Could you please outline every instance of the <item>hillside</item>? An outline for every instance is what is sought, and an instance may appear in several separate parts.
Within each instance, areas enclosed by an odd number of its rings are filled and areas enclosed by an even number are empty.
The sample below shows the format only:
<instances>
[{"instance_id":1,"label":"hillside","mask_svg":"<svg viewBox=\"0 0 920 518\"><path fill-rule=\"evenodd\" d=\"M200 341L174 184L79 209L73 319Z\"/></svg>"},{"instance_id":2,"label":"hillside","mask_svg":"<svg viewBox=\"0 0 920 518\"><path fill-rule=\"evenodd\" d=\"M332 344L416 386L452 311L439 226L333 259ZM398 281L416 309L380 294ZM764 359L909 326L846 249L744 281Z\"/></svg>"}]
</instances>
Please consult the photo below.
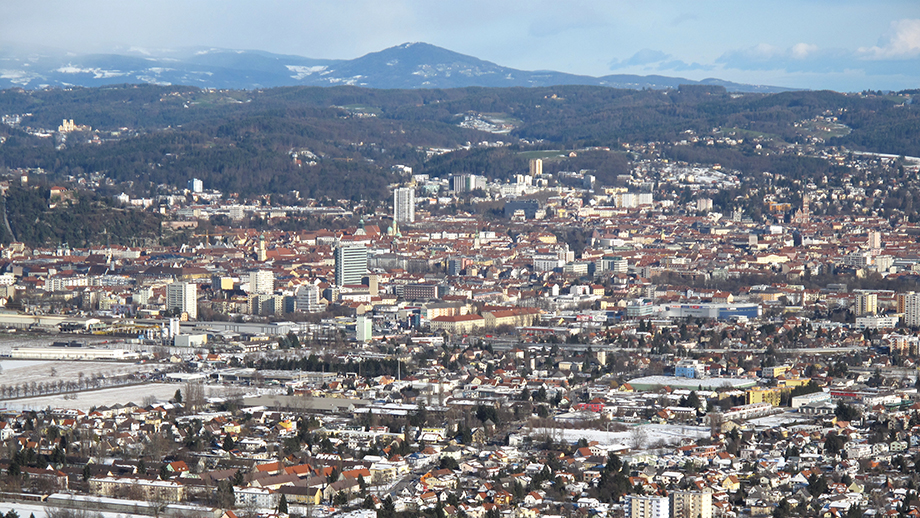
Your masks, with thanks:
<instances>
[{"instance_id":1,"label":"hillside","mask_svg":"<svg viewBox=\"0 0 920 518\"><path fill-rule=\"evenodd\" d=\"M416 172L442 176L462 171L502 178L525 171L526 161L518 152L533 149L574 149L592 146L621 149L623 142L678 142L685 132L706 133L718 128L767 139L775 145L812 142L814 135L799 124L823 114L834 114L849 134L828 135L815 145L842 145L879 152L920 156L920 119L916 106L903 101L910 98L848 96L831 92L789 92L777 94L730 94L718 86L689 86L667 91L643 91L584 86L382 90L351 87L291 87L251 91L218 91L148 85L127 85L63 90L0 90L0 114L26 114L18 124L0 125L0 168L41 168L55 181L71 181L99 174L112 181L96 187L102 194L157 194L159 185L184 186L189 177L201 178L209 188L246 195L300 191L304 196L384 201L388 195L387 184L397 180L393 165L407 165ZM64 118L93 128L93 133L78 132L61 141L60 135L41 137L42 130L54 130ZM753 155L753 144L729 150L703 148L691 154L717 163L729 151L742 157ZM627 166L619 158L615 163L602 159L599 174L614 177ZM772 158L751 161L751 173L760 173ZM487 132L489 121L505 121L503 133ZM468 151L437 155L466 146ZM294 156L313 156L307 161Z\"/></svg>"}]
</instances>

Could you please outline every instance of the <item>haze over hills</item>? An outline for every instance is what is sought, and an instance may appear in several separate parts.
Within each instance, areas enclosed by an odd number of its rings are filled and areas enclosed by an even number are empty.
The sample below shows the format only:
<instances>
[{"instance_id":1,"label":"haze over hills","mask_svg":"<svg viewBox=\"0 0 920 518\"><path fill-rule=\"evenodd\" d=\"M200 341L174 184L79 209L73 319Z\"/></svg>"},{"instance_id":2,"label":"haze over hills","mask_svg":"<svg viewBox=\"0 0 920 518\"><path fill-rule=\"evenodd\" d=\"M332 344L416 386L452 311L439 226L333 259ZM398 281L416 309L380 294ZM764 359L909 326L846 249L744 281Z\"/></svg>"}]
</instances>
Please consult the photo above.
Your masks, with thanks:
<instances>
[{"instance_id":1,"label":"haze over hills","mask_svg":"<svg viewBox=\"0 0 920 518\"><path fill-rule=\"evenodd\" d=\"M79 55L51 49L32 50L6 46L0 53L0 88L20 87L31 89L46 87L84 86L89 87L128 83L176 84L223 89L253 89L286 86L320 86L351 85L385 89L484 87L527 87L565 85L586 85L636 89L650 88L654 89L675 88L682 84L703 84L724 86L728 91L773 93L792 90L780 87L741 84L715 79L696 81L677 77L624 75L594 77L551 71L526 71L510 68L425 43L407 43L349 60L316 59L257 51L202 48L169 50L127 49L116 53Z\"/></svg>"}]
</instances>

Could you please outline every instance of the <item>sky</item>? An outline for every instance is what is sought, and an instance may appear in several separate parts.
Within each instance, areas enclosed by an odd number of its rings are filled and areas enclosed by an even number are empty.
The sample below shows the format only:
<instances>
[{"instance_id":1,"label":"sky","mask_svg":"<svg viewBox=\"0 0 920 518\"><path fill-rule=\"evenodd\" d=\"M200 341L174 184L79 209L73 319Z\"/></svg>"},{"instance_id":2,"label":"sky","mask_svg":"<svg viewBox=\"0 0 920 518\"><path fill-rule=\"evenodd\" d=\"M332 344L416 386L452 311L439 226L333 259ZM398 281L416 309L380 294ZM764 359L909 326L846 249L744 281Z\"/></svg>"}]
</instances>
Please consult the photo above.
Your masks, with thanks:
<instances>
[{"instance_id":1,"label":"sky","mask_svg":"<svg viewBox=\"0 0 920 518\"><path fill-rule=\"evenodd\" d=\"M842 91L920 89L920 0L772 0L746 1L698 0L222 0L3 0L0 4L0 46L45 46L77 53L204 46L233 49L256 50L318 58L349 59L406 42L422 41L517 69L550 70L595 76L621 73L675 76L698 80L711 77L743 83Z\"/></svg>"}]
</instances>

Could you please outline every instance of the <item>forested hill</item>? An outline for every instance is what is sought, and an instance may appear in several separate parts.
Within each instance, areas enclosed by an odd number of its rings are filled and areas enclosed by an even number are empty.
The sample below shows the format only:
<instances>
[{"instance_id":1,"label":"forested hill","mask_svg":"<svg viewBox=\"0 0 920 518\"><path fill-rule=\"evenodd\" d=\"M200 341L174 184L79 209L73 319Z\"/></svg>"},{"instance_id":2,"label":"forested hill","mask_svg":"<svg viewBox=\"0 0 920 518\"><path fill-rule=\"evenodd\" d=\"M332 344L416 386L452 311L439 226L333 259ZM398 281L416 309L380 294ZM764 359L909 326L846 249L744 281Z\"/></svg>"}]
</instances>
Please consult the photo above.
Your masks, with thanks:
<instances>
[{"instance_id":1,"label":"forested hill","mask_svg":"<svg viewBox=\"0 0 920 518\"><path fill-rule=\"evenodd\" d=\"M843 95L831 92L788 92L776 94L731 94L721 87L695 86L672 90L621 90L604 87L478 88L414 90L378 90L349 87L288 87L255 91L203 90L194 88L132 85L94 88L0 91L0 115L23 115L0 126L0 168L41 168L54 178L74 180L98 173L115 183L111 189L131 189L139 194L154 193L159 184L183 186L192 176L202 179L207 187L245 195L299 190L305 196L356 199L383 199L389 194L385 186L395 180L394 164L408 165L416 172L442 176L458 171L479 172L495 178L523 172L527 160L519 152L535 149L572 149L593 146L621 149L624 143L679 141L688 130L701 134L716 130L766 139L775 144L812 142L887 153L920 156L920 115L908 96ZM59 135L39 136L43 130L56 130L63 118L92 127L92 131L75 131L62 140ZM835 119L842 131L822 131L803 123L819 116ZM439 155L469 144L470 150ZM748 153L749 148L736 148L733 152Z\"/></svg>"}]
</instances>

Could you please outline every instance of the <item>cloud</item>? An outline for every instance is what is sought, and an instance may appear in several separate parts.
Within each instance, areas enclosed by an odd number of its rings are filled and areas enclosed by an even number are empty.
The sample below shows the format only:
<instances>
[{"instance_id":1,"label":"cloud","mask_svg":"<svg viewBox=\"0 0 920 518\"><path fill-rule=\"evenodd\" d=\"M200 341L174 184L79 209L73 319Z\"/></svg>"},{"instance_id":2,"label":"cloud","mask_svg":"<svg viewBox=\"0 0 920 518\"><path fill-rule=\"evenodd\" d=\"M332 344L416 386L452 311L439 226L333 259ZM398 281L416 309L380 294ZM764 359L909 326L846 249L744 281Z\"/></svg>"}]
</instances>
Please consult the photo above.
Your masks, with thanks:
<instances>
[{"instance_id":1,"label":"cloud","mask_svg":"<svg viewBox=\"0 0 920 518\"><path fill-rule=\"evenodd\" d=\"M812 55L821 49L816 45L803 43L799 43L792 46L791 51L791 56L796 59L805 59Z\"/></svg>"},{"instance_id":2,"label":"cloud","mask_svg":"<svg viewBox=\"0 0 920 518\"><path fill-rule=\"evenodd\" d=\"M857 54L861 57L878 60L895 59L907 59L920 57L920 19L901 19L891 23L891 30L881 39L880 44L876 46L859 48Z\"/></svg>"},{"instance_id":3,"label":"cloud","mask_svg":"<svg viewBox=\"0 0 920 518\"><path fill-rule=\"evenodd\" d=\"M629 58L624 60L614 60L610 62L610 70L618 70L628 68L642 68L648 71L679 71L702 70L712 70L714 66L695 63L688 63L662 51L647 48L639 51Z\"/></svg>"},{"instance_id":4,"label":"cloud","mask_svg":"<svg viewBox=\"0 0 920 518\"><path fill-rule=\"evenodd\" d=\"M663 61L671 57L670 55L658 50L646 49L642 49L624 62L622 63L625 65L646 65Z\"/></svg>"},{"instance_id":5,"label":"cloud","mask_svg":"<svg viewBox=\"0 0 920 518\"><path fill-rule=\"evenodd\" d=\"M726 52L716 59L716 63L726 68L741 70L783 70L791 72L841 72L854 67L853 52L843 49L825 49L813 44L803 43L798 43L790 47L781 47L762 43L749 48L734 50Z\"/></svg>"}]
</instances>

